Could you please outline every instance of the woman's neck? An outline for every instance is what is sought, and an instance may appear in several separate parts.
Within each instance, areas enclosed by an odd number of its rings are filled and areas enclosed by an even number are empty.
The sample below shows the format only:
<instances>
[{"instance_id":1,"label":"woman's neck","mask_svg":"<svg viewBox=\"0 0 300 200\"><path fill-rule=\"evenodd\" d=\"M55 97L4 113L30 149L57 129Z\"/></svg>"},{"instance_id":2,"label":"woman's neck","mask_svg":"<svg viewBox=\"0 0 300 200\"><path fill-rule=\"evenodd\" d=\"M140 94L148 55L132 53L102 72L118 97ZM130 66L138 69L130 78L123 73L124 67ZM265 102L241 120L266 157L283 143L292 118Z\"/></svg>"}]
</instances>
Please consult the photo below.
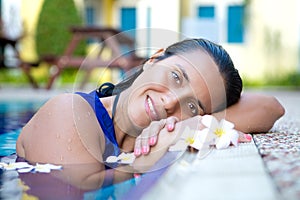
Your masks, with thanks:
<instances>
[{"instance_id":1,"label":"woman's neck","mask_svg":"<svg viewBox=\"0 0 300 200\"><path fill-rule=\"evenodd\" d=\"M121 130L120 129L116 124L115 127L115 131L117 142L121 150L125 152L131 152L133 151L136 137L130 136L129 134L125 133Z\"/></svg>"},{"instance_id":2,"label":"woman's neck","mask_svg":"<svg viewBox=\"0 0 300 200\"><path fill-rule=\"evenodd\" d=\"M118 143L120 147L123 147L132 151L134 146L136 137L143 131L140 127L136 127L130 118L128 114L128 98L127 100L128 95L127 94L128 90L125 90L120 94L119 99L116 105L115 114L113 118L113 120L115 131L116 138Z\"/></svg>"},{"instance_id":3,"label":"woman's neck","mask_svg":"<svg viewBox=\"0 0 300 200\"><path fill-rule=\"evenodd\" d=\"M113 118L114 127L116 139L118 144L121 149L127 152L128 152L132 151L135 143L135 140L136 136L140 130L138 130L133 126L131 121L130 121L128 116L125 111L128 109L124 109L128 106L124 103L127 100L123 100L121 96L120 99L117 103L116 106L116 110L114 114L116 116L112 116L114 102L116 101L116 96L111 96L109 97L101 98L101 101L103 105L106 109L110 117Z\"/></svg>"}]
</instances>

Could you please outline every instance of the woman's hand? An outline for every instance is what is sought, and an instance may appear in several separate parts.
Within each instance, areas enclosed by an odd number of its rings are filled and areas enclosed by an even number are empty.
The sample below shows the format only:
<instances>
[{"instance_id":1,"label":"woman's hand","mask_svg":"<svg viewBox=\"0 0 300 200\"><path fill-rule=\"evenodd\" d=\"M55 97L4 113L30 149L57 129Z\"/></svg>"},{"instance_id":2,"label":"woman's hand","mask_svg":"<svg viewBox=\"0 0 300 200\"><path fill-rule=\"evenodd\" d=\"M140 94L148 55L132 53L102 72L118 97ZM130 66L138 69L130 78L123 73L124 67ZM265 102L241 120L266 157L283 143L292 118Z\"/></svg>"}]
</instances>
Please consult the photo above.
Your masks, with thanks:
<instances>
[{"instance_id":1,"label":"woman's hand","mask_svg":"<svg viewBox=\"0 0 300 200\"><path fill-rule=\"evenodd\" d=\"M251 134L247 134L243 132L239 131L238 132L239 136L238 141L240 143L247 142L251 142L252 140L252 138Z\"/></svg>"},{"instance_id":2,"label":"woman's hand","mask_svg":"<svg viewBox=\"0 0 300 200\"><path fill-rule=\"evenodd\" d=\"M136 139L134 150L135 157L136 156L145 155L149 153L150 151L150 147L155 145L157 142L158 135L160 131L164 128L166 128L168 132L172 132L173 131L175 127L175 123L179 121L178 118L171 116L166 119L162 119L159 121L154 121L146 128L142 131L142 132Z\"/></svg>"}]
</instances>

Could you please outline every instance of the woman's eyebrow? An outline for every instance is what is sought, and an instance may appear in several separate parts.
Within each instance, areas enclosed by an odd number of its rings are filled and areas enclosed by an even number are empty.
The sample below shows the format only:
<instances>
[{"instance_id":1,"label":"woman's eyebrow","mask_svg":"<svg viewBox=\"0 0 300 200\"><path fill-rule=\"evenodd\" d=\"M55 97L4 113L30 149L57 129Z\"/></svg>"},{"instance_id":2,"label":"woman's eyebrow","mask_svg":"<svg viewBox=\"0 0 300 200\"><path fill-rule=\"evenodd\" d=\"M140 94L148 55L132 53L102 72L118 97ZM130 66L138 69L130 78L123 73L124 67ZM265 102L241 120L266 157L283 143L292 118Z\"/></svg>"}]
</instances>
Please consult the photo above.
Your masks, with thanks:
<instances>
[{"instance_id":1,"label":"woman's eyebrow","mask_svg":"<svg viewBox=\"0 0 300 200\"><path fill-rule=\"evenodd\" d=\"M180 70L182 73L185 79L189 82L189 77L187 73L186 72L186 71L183 66L179 64L175 64ZM205 107L204 106L198 98L197 101L199 106L203 111L205 114Z\"/></svg>"},{"instance_id":2,"label":"woman's eyebrow","mask_svg":"<svg viewBox=\"0 0 300 200\"><path fill-rule=\"evenodd\" d=\"M182 73L185 79L189 82L189 78L187 73L186 72L186 71L183 67L183 66L179 64L175 64L180 70Z\"/></svg>"}]
</instances>

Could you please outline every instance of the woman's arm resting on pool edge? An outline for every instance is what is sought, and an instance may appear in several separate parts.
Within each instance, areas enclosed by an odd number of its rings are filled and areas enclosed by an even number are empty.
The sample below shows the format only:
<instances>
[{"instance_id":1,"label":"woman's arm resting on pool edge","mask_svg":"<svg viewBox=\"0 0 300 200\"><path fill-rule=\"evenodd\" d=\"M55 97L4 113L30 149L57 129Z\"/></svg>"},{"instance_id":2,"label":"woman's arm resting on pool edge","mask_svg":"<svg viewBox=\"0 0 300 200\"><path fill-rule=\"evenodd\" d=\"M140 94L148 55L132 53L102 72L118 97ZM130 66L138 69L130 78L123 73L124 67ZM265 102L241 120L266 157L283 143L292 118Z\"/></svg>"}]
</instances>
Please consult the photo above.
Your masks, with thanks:
<instances>
[{"instance_id":1,"label":"woman's arm resting on pool edge","mask_svg":"<svg viewBox=\"0 0 300 200\"><path fill-rule=\"evenodd\" d=\"M239 102L221 112L212 114L218 118L223 118L234 123L237 130L247 133L262 132L266 132L270 130L274 124L280 117L284 115L285 111L283 107L275 97L259 94L243 93Z\"/></svg>"}]
</instances>

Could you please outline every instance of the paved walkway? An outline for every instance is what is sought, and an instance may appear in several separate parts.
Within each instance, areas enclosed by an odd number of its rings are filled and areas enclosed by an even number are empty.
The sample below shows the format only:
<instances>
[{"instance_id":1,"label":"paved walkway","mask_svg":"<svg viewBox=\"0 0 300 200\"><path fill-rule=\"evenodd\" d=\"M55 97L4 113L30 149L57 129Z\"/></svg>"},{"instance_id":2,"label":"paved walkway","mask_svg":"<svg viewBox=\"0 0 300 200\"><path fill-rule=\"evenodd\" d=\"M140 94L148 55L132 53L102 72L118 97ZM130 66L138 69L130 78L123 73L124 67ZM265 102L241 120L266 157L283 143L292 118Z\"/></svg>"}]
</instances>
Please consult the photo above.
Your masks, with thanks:
<instances>
[{"instance_id":1,"label":"paved walkway","mask_svg":"<svg viewBox=\"0 0 300 200\"><path fill-rule=\"evenodd\" d=\"M273 181L281 195L282 199L289 200L300 199L300 91L296 91L294 92L282 92L274 93L286 108L286 113L274 126L268 134L258 134L254 136L254 140L262 157L268 171L271 176Z\"/></svg>"}]
</instances>

